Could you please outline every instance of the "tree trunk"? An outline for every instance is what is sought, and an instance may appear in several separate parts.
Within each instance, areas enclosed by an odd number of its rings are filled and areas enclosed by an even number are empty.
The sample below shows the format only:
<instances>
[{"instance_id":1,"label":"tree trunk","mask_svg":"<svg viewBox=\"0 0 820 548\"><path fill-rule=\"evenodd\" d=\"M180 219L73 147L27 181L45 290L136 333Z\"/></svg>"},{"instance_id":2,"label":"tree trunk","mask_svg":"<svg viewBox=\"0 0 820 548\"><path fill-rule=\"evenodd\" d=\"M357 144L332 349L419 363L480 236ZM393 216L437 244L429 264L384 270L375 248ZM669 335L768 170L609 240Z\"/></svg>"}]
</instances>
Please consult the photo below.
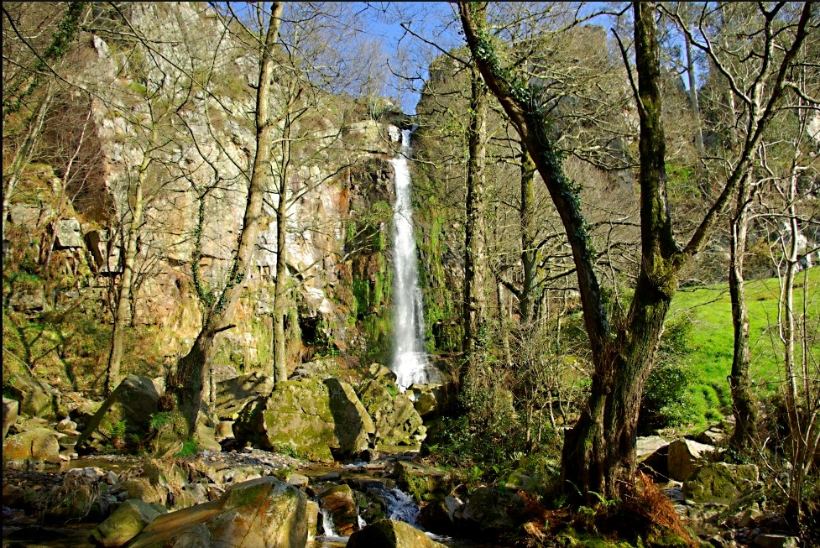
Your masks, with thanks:
<instances>
[{"instance_id":1,"label":"tree trunk","mask_svg":"<svg viewBox=\"0 0 820 548\"><path fill-rule=\"evenodd\" d=\"M468 148L466 210L464 267L465 271L464 286L463 318L464 330L463 348L467 363L479 344L480 334L485 317L485 305L483 292L486 287L486 260L484 248L484 206L483 202L484 184L484 169L486 160L486 90L478 69L473 66L471 72L471 90L470 119L468 133Z\"/></svg>"},{"instance_id":2,"label":"tree trunk","mask_svg":"<svg viewBox=\"0 0 820 548\"><path fill-rule=\"evenodd\" d=\"M287 380L287 353L284 322L287 281L287 273L286 262L287 258L286 235L287 211L287 185L288 167L290 156L290 137L291 123L287 119L285 125L285 133L283 137L283 156L284 162L280 174L278 203L276 210L277 234L277 248L274 296L273 331L274 384L276 385Z\"/></svg>"},{"instance_id":3,"label":"tree trunk","mask_svg":"<svg viewBox=\"0 0 820 548\"><path fill-rule=\"evenodd\" d=\"M694 59L692 53L691 42L687 34L684 32L684 38L686 55L690 102L695 120L695 138L696 150L701 157L705 156L705 151L703 139L700 110L699 105L696 80L695 75Z\"/></svg>"},{"instance_id":4,"label":"tree trunk","mask_svg":"<svg viewBox=\"0 0 820 548\"><path fill-rule=\"evenodd\" d=\"M566 437L562 455L562 479L581 493L595 492L613 498L619 495L623 486L631 484L636 469L635 450L638 415L643 387L652 366L671 299L677 288L677 273L681 263L674 264L679 251L673 237L666 196L665 151L665 138L661 115L660 66L653 14L654 6L640 2L634 2L636 59L641 128L640 135L641 268L625 327L619 333L606 356L596 361L590 397L579 421Z\"/></svg>"},{"instance_id":5,"label":"tree trunk","mask_svg":"<svg viewBox=\"0 0 820 548\"><path fill-rule=\"evenodd\" d=\"M264 193L267 187L273 128L270 115L270 92L274 66L273 51L278 35L283 9L282 2L273 3L261 57L256 102L256 148L243 222L229 277L225 288L204 316L203 325L190 352L179 361L176 372L170 380L169 389L174 395L180 410L186 418L190 435L195 434L196 422L203 396L206 369L215 335L231 326L225 325L232 312L240 293L242 283L250 267L262 218L262 208Z\"/></svg>"},{"instance_id":6,"label":"tree trunk","mask_svg":"<svg viewBox=\"0 0 820 548\"><path fill-rule=\"evenodd\" d=\"M523 278L519 301L519 312L522 324L526 324L532 317L534 292L535 288L536 262L537 255L534 240L534 222L533 215L534 193L534 175L536 167L527 150L526 145L522 141L521 146L520 208L519 212L521 236L521 255Z\"/></svg>"},{"instance_id":7,"label":"tree trunk","mask_svg":"<svg viewBox=\"0 0 820 548\"><path fill-rule=\"evenodd\" d=\"M120 368L124 347L124 336L127 325L130 309L131 291L134 275L134 269L137 250L137 242L143 215L143 189L150 161L147 152L139 171L134 196L134 205L123 260L123 271L115 310L111 344L104 391L106 395L111 393L120 381Z\"/></svg>"},{"instance_id":8,"label":"tree trunk","mask_svg":"<svg viewBox=\"0 0 820 548\"><path fill-rule=\"evenodd\" d=\"M35 145L41 134L46 114L49 109L53 96L53 86L48 84L45 94L34 119L29 125L28 131L20 147L16 150L8 173L3 174L4 182L2 204L2 222L0 222L0 229L2 233L2 239L0 243L5 242L5 233L10 207L11 197L24 168L29 161Z\"/></svg>"},{"instance_id":9,"label":"tree trunk","mask_svg":"<svg viewBox=\"0 0 820 548\"><path fill-rule=\"evenodd\" d=\"M750 449L756 437L757 427L757 415L751 389L749 370L750 357L748 344L749 326L748 310L745 299L743 269L748 227L748 211L751 194L750 182L747 176L740 183L735 211L730 222L730 253L729 286L731 300L734 341L732 366L730 380L735 426L731 441L732 447L739 450Z\"/></svg>"},{"instance_id":10,"label":"tree trunk","mask_svg":"<svg viewBox=\"0 0 820 548\"><path fill-rule=\"evenodd\" d=\"M635 448L638 416L644 383L649 374L671 300L671 294L658 288L658 284L643 271L640 276L628 318L628 330L619 334L610 355L604 360L595 364L590 396L578 422L566 435L562 455L562 479L570 495L582 497L591 492L615 499L623 486L631 482L636 469Z\"/></svg>"}]
</instances>

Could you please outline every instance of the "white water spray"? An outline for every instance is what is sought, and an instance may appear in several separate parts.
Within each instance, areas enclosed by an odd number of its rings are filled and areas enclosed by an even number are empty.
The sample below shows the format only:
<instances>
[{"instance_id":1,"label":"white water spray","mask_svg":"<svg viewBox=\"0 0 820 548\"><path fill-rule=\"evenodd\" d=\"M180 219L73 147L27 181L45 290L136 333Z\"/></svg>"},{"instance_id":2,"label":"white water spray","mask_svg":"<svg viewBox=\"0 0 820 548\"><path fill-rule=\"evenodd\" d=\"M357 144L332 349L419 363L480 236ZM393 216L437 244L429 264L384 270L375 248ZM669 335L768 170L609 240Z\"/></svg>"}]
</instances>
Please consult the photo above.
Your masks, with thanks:
<instances>
[{"instance_id":1,"label":"white water spray","mask_svg":"<svg viewBox=\"0 0 820 548\"><path fill-rule=\"evenodd\" d=\"M393 327L394 351L391 369L396 374L398 387L403 390L414 384L422 384L430 381L429 375L430 367L423 345L424 335L424 325L422 301L422 295L419 287L416 248L412 222L411 181L407 158L410 153L410 140L411 130L401 130L401 149L399 155L390 161L395 173L396 200L393 219L394 223L393 243L394 261L394 320Z\"/></svg>"}]
</instances>

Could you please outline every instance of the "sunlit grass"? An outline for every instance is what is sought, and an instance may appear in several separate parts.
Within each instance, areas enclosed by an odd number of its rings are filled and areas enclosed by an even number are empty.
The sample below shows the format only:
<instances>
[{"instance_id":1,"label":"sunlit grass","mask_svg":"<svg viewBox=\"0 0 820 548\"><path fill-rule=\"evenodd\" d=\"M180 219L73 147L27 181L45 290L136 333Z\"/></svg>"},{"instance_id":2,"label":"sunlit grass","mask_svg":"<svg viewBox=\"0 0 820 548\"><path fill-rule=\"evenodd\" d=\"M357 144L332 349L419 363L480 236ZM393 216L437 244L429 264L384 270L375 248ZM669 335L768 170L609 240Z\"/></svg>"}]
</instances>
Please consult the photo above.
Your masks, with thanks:
<instances>
[{"instance_id":1,"label":"sunlit grass","mask_svg":"<svg viewBox=\"0 0 820 548\"><path fill-rule=\"evenodd\" d=\"M692 321L692 327L688 342L688 352L683 358L683 362L692 375L693 382L690 388L692 403L697 409L697 414L709 421L714 420L718 412L729 413L731 402L728 379L731 369L733 350L733 337L730 296L726 283L697 289L680 289L673 299L669 320L685 315ZM780 284L777 278L746 282L746 295L750 318L749 337L751 358L750 371L758 397L770 395L779 389L784 379L783 348L777 325ZM820 340L817 333L820 316L820 266L797 274L794 299L796 314L802 314L804 282L808 287L806 336L810 340L809 363L816 369L820 354ZM796 347L796 363L800 363L802 356L799 343Z\"/></svg>"}]
</instances>

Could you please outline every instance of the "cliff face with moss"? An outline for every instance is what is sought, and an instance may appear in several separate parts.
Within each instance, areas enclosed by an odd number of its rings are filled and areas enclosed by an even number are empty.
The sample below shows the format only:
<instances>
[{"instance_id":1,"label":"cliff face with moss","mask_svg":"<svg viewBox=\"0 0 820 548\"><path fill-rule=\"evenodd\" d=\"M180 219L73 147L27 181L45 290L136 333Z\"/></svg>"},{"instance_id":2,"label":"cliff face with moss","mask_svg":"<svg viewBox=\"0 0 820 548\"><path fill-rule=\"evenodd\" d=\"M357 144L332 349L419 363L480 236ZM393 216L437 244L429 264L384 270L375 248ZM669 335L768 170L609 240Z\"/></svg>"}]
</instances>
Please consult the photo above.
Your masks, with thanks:
<instances>
[{"instance_id":1,"label":"cliff face with moss","mask_svg":"<svg viewBox=\"0 0 820 548\"><path fill-rule=\"evenodd\" d=\"M22 377L39 368L55 386L77 390L99 388L107 357L114 289L122 271L123 238L134 204L133 185L151 153L144 190L147 210L140 232L124 371L158 375L189 349L201 323L200 287L196 287L193 269L199 268L200 284L215 290L223 280L240 230L247 192L246 178L255 150L253 118L257 52L226 32L205 4L132 4L125 9L132 28L111 24L106 32L81 34L80 45L70 52L78 77L93 93L62 92L47 119L43 140L55 154L38 156L25 168L7 219L4 277L4 345L13 359L4 361L4 378ZM389 352L389 306L391 283L389 251L392 173L388 160L395 152L397 130L389 131L390 114L376 119L352 99L314 89L298 96L305 111L291 129L297 136L287 158L287 192L288 348L291 368L316 356L342 354L363 358L386 358ZM219 334L214 369L216 376L271 368L272 311L276 255L275 207L280 195L273 186L265 198L265 222L232 328ZM278 77L274 103L281 126L289 99L289 83ZM129 37L137 34L152 41L149 55ZM158 122L163 111L171 114Z\"/></svg>"}]
</instances>

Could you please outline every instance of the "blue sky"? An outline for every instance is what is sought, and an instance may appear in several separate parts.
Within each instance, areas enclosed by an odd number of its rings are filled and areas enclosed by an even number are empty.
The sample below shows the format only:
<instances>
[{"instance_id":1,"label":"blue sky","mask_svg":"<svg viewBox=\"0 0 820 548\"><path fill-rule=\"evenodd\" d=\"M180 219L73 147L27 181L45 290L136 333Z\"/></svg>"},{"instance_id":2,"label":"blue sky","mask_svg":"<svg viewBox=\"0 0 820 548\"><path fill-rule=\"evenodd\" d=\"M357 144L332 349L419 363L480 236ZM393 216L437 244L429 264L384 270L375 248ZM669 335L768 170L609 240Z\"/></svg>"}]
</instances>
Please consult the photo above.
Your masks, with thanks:
<instances>
[{"instance_id":1,"label":"blue sky","mask_svg":"<svg viewBox=\"0 0 820 548\"><path fill-rule=\"evenodd\" d=\"M422 82L427 76L427 65L437 53L434 46L424 43L425 39L447 50L463 43L458 34L459 27L453 15L454 4L447 2L355 2L355 9L360 12L361 32L367 36L380 41L388 63L383 69L390 75L382 94L399 98L403 112L414 113ZM423 40L407 32L403 25L423 37Z\"/></svg>"}]
</instances>

